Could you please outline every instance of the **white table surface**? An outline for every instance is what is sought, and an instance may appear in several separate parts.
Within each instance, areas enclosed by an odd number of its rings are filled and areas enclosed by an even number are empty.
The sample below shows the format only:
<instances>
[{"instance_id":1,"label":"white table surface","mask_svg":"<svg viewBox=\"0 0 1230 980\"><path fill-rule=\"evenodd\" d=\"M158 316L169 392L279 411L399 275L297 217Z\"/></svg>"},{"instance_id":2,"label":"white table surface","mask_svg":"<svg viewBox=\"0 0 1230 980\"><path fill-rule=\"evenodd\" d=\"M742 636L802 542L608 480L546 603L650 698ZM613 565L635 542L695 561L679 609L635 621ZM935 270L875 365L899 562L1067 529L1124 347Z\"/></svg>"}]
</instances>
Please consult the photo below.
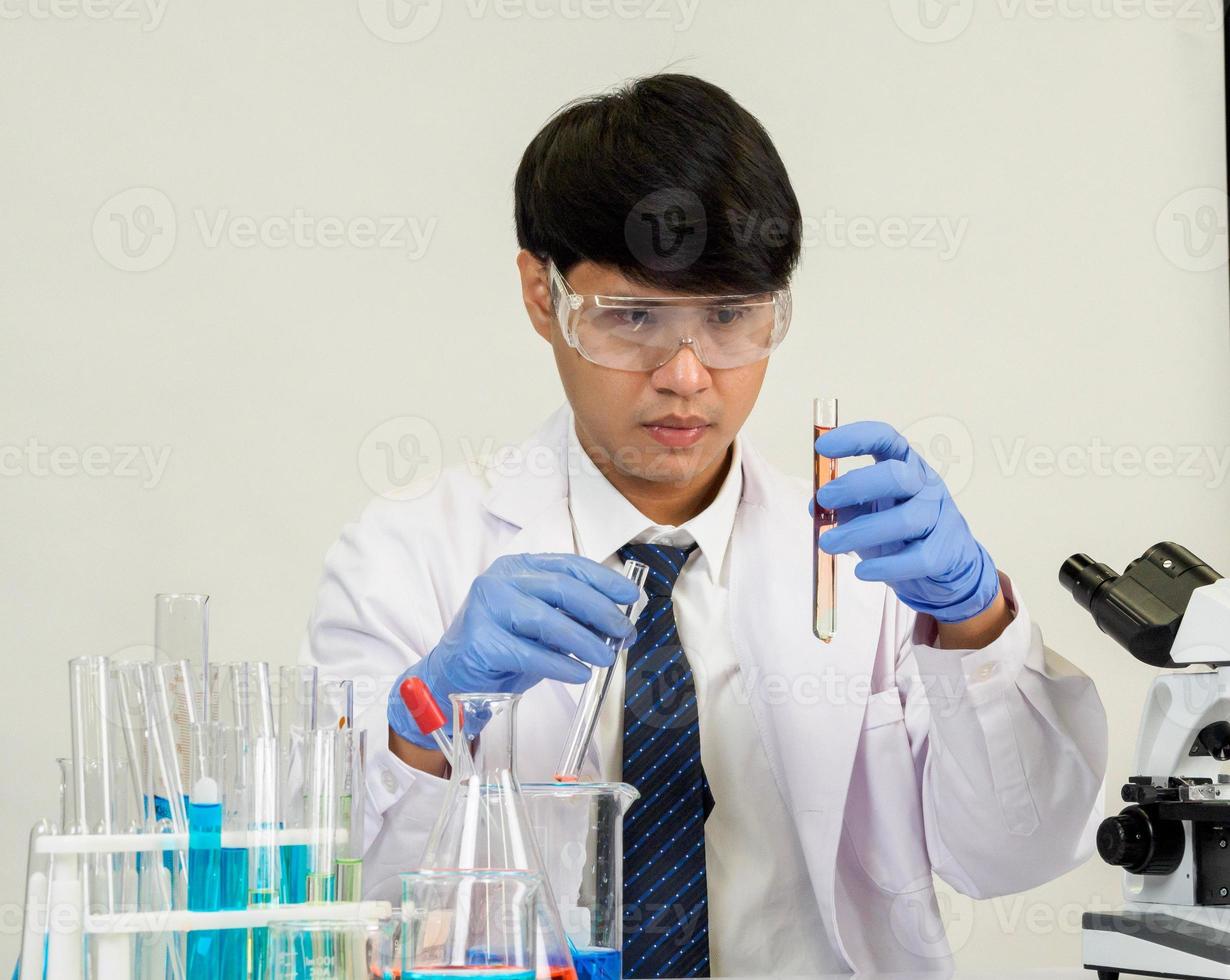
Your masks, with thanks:
<instances>
[{"instance_id":1,"label":"white table surface","mask_svg":"<svg viewBox=\"0 0 1230 980\"><path fill-rule=\"evenodd\" d=\"M1075 967L1059 969L1035 969L983 971L958 971L951 975L951 980L1096 980L1096 971ZM926 972L913 974L899 973L885 974L861 973L853 975L854 980L877 980L882 977L886 980L948 980L943 973ZM834 975L811 975L807 980L851 980L852 974ZM1133 974L1123 973L1123 978L1133 978ZM775 976L772 980L787 980ZM754 980L750 977L736 980Z\"/></svg>"}]
</instances>

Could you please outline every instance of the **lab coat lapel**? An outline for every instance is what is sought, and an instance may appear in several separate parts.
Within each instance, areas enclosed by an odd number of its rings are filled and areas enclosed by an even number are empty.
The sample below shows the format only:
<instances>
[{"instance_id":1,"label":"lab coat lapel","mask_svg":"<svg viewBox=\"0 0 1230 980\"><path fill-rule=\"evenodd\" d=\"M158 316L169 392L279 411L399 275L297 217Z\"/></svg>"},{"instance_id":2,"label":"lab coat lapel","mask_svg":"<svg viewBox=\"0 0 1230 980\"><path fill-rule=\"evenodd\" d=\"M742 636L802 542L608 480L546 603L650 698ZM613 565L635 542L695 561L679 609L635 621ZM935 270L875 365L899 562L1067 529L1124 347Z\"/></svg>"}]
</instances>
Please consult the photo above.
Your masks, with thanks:
<instances>
[{"instance_id":1,"label":"lab coat lapel","mask_svg":"<svg viewBox=\"0 0 1230 980\"><path fill-rule=\"evenodd\" d=\"M568 426L572 424L571 411L565 406L554 413L537 432L524 442L497 472L484 502L489 512L517 528L501 550L501 554L564 553L573 555L576 551L568 500ZM554 683L548 685L568 718L575 712L582 685ZM586 757L596 772L600 770L596 748L591 743Z\"/></svg>"},{"instance_id":2,"label":"lab coat lapel","mask_svg":"<svg viewBox=\"0 0 1230 980\"><path fill-rule=\"evenodd\" d=\"M881 591L853 578L853 558L838 557L839 620L833 642L823 643L811 634L811 525L803 485L772 471L752 448L744 442L744 489L732 540L730 598L733 639L750 703L774 776L796 824L819 905L839 949L834 892L836 857L849 781L856 752L879 635Z\"/></svg>"}]
</instances>

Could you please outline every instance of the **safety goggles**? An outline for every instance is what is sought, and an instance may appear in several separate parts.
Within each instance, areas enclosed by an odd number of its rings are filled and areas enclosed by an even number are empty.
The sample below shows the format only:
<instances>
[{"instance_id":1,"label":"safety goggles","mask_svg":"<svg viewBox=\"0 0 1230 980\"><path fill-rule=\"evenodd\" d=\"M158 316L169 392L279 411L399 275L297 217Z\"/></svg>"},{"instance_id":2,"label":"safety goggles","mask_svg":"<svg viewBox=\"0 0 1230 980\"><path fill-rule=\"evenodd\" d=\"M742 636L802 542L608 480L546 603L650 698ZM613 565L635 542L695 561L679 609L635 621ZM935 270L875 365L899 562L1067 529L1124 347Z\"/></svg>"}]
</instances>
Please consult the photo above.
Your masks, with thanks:
<instances>
[{"instance_id":1,"label":"safety goggles","mask_svg":"<svg viewBox=\"0 0 1230 980\"><path fill-rule=\"evenodd\" d=\"M792 300L788 288L759 294L671 297L625 297L576 293L551 261L548 270L552 302L566 342L586 359L603 367L631 371L652 371L671 360L683 346L688 346L704 366L717 369L739 367L766 358L781 342L789 327Z\"/></svg>"}]
</instances>

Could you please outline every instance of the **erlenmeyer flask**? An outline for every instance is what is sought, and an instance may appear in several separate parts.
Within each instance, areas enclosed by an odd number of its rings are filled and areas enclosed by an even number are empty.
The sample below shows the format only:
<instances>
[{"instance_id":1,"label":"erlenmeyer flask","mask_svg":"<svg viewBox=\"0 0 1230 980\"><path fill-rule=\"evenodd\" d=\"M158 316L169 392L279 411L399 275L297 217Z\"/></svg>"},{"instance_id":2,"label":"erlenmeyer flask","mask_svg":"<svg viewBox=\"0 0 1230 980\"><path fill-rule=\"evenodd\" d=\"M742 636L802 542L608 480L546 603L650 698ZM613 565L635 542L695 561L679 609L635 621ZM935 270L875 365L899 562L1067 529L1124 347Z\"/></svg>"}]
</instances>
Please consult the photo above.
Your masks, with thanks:
<instances>
[{"instance_id":1,"label":"erlenmeyer flask","mask_svg":"<svg viewBox=\"0 0 1230 980\"><path fill-rule=\"evenodd\" d=\"M468 742L470 750L459 750L441 813L429 839L423 859L424 869L497 870L522 870L542 874L543 882L537 897L536 975L539 980L576 980L576 972L515 770L516 717L520 694L453 694L454 717L454 745L467 742L463 729L479 735Z\"/></svg>"}]
</instances>

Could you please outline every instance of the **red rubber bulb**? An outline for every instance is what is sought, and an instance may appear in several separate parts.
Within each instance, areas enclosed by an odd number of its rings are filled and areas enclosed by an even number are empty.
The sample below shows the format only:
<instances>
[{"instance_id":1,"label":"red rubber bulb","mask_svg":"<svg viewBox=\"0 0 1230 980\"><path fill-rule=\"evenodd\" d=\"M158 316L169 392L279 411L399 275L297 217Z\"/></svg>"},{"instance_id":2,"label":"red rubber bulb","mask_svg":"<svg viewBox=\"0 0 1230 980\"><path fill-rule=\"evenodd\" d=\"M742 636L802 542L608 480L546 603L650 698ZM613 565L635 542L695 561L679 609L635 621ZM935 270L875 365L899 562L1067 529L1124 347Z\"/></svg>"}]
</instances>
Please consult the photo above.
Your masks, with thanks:
<instances>
[{"instance_id":1,"label":"red rubber bulb","mask_svg":"<svg viewBox=\"0 0 1230 980\"><path fill-rule=\"evenodd\" d=\"M402 682L399 689L403 702L422 733L427 736L447 724L444 716L427 686L419 677L409 677Z\"/></svg>"}]
</instances>

